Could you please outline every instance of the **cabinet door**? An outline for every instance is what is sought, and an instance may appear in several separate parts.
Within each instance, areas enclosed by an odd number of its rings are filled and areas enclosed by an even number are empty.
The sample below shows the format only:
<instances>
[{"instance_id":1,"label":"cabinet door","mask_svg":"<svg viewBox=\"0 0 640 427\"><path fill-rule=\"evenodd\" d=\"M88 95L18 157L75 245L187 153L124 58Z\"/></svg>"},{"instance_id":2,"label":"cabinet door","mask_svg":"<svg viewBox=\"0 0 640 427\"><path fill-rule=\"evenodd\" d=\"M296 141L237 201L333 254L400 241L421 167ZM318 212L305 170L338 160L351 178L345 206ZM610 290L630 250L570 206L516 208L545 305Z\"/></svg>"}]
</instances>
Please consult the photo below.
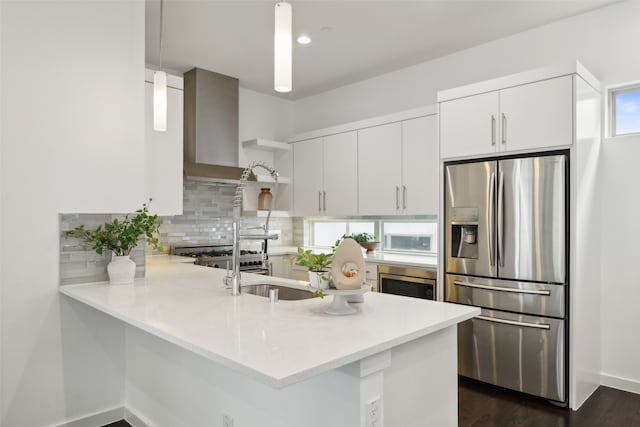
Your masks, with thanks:
<instances>
[{"instance_id":1,"label":"cabinet door","mask_svg":"<svg viewBox=\"0 0 640 427\"><path fill-rule=\"evenodd\" d=\"M288 278L289 265L286 263L285 259L286 259L284 255L269 255L269 260L271 264L271 274L273 277Z\"/></svg>"},{"instance_id":2,"label":"cabinet door","mask_svg":"<svg viewBox=\"0 0 640 427\"><path fill-rule=\"evenodd\" d=\"M163 215L181 215L183 210L183 91L169 87L167 95L167 130L163 132L153 131L153 84L145 82L145 199L153 198L150 209L153 213Z\"/></svg>"},{"instance_id":3,"label":"cabinet door","mask_svg":"<svg viewBox=\"0 0 640 427\"><path fill-rule=\"evenodd\" d=\"M359 215L390 214L397 214L401 212L401 122L364 129L358 131L358 187Z\"/></svg>"},{"instance_id":4,"label":"cabinet door","mask_svg":"<svg viewBox=\"0 0 640 427\"><path fill-rule=\"evenodd\" d=\"M324 138L323 156L324 174L323 215L356 215L358 211L358 163L357 132L353 131L329 136Z\"/></svg>"},{"instance_id":5,"label":"cabinet door","mask_svg":"<svg viewBox=\"0 0 640 427\"><path fill-rule=\"evenodd\" d=\"M535 150L542 148L571 145L573 140L573 75L556 78L506 89L500 91L500 107L501 111L500 124L501 131L500 146L500 151Z\"/></svg>"},{"instance_id":6,"label":"cabinet door","mask_svg":"<svg viewBox=\"0 0 640 427\"><path fill-rule=\"evenodd\" d=\"M443 102L439 106L440 134L440 158L448 158L470 156L494 153L497 149L498 129L499 120L498 111L499 93L496 91Z\"/></svg>"},{"instance_id":7,"label":"cabinet door","mask_svg":"<svg viewBox=\"0 0 640 427\"><path fill-rule=\"evenodd\" d=\"M402 206L404 214L438 214L438 203L439 161L437 149L437 115L432 115L402 122Z\"/></svg>"},{"instance_id":8,"label":"cabinet door","mask_svg":"<svg viewBox=\"0 0 640 427\"><path fill-rule=\"evenodd\" d=\"M321 137L313 140L304 141L295 143L293 147L294 153L294 174L293 178L294 194L294 214L301 216L321 215L322 189L322 174L323 142Z\"/></svg>"}]
</instances>

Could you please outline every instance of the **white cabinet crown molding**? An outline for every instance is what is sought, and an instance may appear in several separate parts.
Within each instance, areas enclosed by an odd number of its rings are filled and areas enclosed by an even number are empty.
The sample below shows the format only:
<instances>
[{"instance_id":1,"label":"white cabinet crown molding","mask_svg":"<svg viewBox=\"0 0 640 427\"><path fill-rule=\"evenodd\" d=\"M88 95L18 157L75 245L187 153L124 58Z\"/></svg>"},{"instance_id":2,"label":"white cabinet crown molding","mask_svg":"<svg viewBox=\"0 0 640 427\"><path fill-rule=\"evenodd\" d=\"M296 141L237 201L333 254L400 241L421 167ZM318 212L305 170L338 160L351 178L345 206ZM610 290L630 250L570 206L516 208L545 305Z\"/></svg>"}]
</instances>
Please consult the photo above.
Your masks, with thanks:
<instances>
[{"instance_id":1,"label":"white cabinet crown molding","mask_svg":"<svg viewBox=\"0 0 640 427\"><path fill-rule=\"evenodd\" d=\"M321 129L314 130L297 134L286 139L291 143L342 133L359 130L395 122L399 122L425 116L433 115L437 114L437 104L426 106L385 115L370 118Z\"/></svg>"},{"instance_id":2,"label":"white cabinet crown molding","mask_svg":"<svg viewBox=\"0 0 640 427\"><path fill-rule=\"evenodd\" d=\"M437 94L437 103L480 94L505 89L512 87L550 79L567 75L576 74L580 76L592 87L597 91L601 91L601 84L579 61L573 61L539 68L496 78L480 82L439 91Z\"/></svg>"}]
</instances>

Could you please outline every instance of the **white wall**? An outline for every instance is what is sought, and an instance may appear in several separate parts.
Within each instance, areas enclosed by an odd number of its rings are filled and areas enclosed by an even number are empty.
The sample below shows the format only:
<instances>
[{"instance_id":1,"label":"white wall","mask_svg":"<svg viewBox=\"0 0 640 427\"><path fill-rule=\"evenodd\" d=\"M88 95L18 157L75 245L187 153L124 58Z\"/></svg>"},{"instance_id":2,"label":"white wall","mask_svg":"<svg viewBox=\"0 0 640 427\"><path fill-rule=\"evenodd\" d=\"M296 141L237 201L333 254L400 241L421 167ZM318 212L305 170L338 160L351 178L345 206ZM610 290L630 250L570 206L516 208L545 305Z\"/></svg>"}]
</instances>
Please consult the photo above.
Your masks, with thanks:
<instances>
[{"instance_id":1,"label":"white wall","mask_svg":"<svg viewBox=\"0 0 640 427\"><path fill-rule=\"evenodd\" d=\"M634 233L638 228L638 214L640 207L637 185L640 180L640 169L637 162L640 157L640 136L603 140L602 174L603 179L601 183L604 217L608 219L603 226L602 269L602 340L603 384L640 393L640 339L638 339L638 328L640 324L640 312L637 304L640 299L640 282L637 271L640 254L640 246L636 241Z\"/></svg>"},{"instance_id":2,"label":"white wall","mask_svg":"<svg viewBox=\"0 0 640 427\"><path fill-rule=\"evenodd\" d=\"M640 79L640 62L637 55L632 54L637 48L637 41L640 37L640 26L637 19L640 14L640 2L628 1L501 39L447 56L296 101L296 133L312 130L432 104L436 103L436 91L480 81L559 62L578 59L605 84Z\"/></svg>"},{"instance_id":3,"label":"white wall","mask_svg":"<svg viewBox=\"0 0 640 427\"><path fill-rule=\"evenodd\" d=\"M246 89L240 87L239 94L239 142L259 138L285 141L286 137L294 133L294 102ZM240 144L239 157L239 166L245 166L252 160L258 160L265 161L272 165L274 164L273 154L255 150L245 151Z\"/></svg>"},{"instance_id":4,"label":"white wall","mask_svg":"<svg viewBox=\"0 0 640 427\"><path fill-rule=\"evenodd\" d=\"M296 132L302 132L435 103L437 91L529 69L579 59L605 86L640 80L640 58L637 54L637 42L640 38L640 2L627 1L482 45L438 59L300 100L296 102ZM616 377L603 382L640 391L640 340L634 338L633 327L640 324L640 314L635 303L640 300L640 288L634 266L640 258L640 247L629 236L637 226L635 213L640 209L640 199L633 195L632 183L640 182L640 169L635 164L640 155L640 140L628 139L603 142L601 178L606 197L604 218L610 218L603 236L602 267L602 370L604 375Z\"/></svg>"},{"instance_id":5,"label":"white wall","mask_svg":"<svg viewBox=\"0 0 640 427\"><path fill-rule=\"evenodd\" d=\"M0 3L1 29L1 123L0 212L2 236L1 307L0 426L35 426L50 425L122 405L124 396L124 331L122 325L92 310L64 299L58 295L59 212L129 212L139 207L143 200L143 163L144 2L93 1L89 2L4 2Z\"/></svg>"}]
</instances>

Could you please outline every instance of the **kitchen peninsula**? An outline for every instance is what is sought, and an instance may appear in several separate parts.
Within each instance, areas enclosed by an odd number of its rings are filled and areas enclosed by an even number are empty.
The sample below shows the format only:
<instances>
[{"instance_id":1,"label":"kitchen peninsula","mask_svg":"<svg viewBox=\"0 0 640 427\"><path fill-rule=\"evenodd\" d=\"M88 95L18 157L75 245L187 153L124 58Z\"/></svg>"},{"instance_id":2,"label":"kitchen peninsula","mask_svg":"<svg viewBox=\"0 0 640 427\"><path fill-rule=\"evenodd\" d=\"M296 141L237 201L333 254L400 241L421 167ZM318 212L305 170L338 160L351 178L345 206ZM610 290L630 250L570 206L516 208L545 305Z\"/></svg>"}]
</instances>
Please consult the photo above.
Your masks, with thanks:
<instances>
[{"instance_id":1,"label":"kitchen peninsula","mask_svg":"<svg viewBox=\"0 0 640 427\"><path fill-rule=\"evenodd\" d=\"M60 292L124 322L126 331L126 379L125 406L134 418L149 426L219 426L224 418L236 427L253 426L304 427L337 426L452 426L457 424L457 389L456 324L479 314L477 308L368 292L363 303L354 305L359 312L350 316L328 316L323 311L330 301L317 298L271 304L267 298L248 294L233 298L221 284L226 270L169 262L153 261L147 265L147 277L136 281L134 286L112 286L100 283L62 286ZM244 274L243 285L271 282L304 289L304 282Z\"/></svg>"}]
</instances>

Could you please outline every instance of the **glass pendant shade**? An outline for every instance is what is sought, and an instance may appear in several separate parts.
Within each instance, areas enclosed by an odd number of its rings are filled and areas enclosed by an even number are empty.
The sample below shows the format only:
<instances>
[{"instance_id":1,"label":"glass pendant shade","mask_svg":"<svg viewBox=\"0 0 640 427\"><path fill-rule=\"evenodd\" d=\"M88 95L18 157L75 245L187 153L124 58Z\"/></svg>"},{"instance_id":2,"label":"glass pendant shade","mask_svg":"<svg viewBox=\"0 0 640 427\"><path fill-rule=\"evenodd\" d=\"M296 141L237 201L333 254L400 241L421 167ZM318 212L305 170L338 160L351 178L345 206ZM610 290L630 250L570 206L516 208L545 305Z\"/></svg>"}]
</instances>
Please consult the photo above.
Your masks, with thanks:
<instances>
[{"instance_id":1,"label":"glass pendant shade","mask_svg":"<svg viewBox=\"0 0 640 427\"><path fill-rule=\"evenodd\" d=\"M275 4L275 20L274 49L274 89L278 92L290 92L292 89L292 9L291 4L284 2L280 2Z\"/></svg>"},{"instance_id":2,"label":"glass pendant shade","mask_svg":"<svg viewBox=\"0 0 640 427\"><path fill-rule=\"evenodd\" d=\"M154 74L153 108L153 129L156 131L166 131L167 127L167 73L160 71L155 71Z\"/></svg>"}]
</instances>

